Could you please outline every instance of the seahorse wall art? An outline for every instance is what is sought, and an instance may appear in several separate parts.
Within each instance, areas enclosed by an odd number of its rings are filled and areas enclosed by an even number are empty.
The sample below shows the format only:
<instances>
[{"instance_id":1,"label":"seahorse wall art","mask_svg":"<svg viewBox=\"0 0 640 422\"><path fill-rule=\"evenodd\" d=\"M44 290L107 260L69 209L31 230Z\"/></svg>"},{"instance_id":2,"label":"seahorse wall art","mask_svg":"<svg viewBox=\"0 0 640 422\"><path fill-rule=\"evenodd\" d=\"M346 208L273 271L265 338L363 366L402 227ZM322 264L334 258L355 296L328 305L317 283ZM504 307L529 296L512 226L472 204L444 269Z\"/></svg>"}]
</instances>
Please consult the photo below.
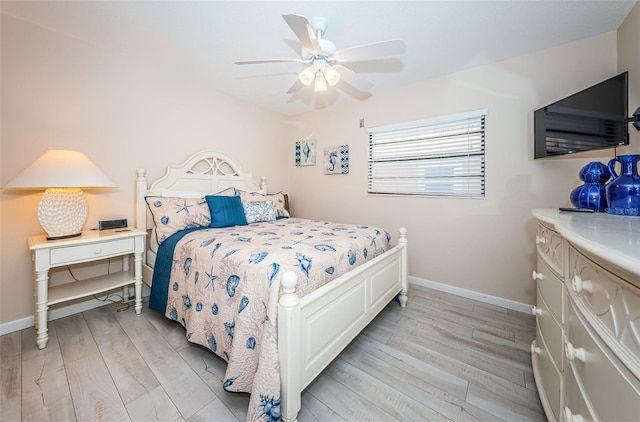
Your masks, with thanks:
<instances>
[{"instance_id":1,"label":"seahorse wall art","mask_svg":"<svg viewBox=\"0 0 640 422\"><path fill-rule=\"evenodd\" d=\"M324 172L329 175L334 174L349 174L349 145L341 145L334 147L329 147L324 149Z\"/></svg>"}]
</instances>

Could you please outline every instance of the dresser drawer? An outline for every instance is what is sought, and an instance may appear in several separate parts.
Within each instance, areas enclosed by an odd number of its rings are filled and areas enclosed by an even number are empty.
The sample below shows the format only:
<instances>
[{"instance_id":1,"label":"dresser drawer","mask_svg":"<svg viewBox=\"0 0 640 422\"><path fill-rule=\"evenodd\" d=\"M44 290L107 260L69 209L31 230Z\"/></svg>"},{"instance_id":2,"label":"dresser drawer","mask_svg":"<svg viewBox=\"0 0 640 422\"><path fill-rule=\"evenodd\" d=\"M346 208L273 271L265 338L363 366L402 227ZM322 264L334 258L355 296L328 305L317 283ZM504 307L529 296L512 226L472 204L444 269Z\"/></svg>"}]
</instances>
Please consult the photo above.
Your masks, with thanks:
<instances>
[{"instance_id":1,"label":"dresser drawer","mask_svg":"<svg viewBox=\"0 0 640 422\"><path fill-rule=\"evenodd\" d=\"M571 246L569 250L570 276L568 286L572 298L590 315L591 321L602 333L603 340L615 351L621 351L631 363L637 377L640 377L640 291L635 287L582 255Z\"/></svg>"},{"instance_id":2,"label":"dresser drawer","mask_svg":"<svg viewBox=\"0 0 640 422\"><path fill-rule=\"evenodd\" d=\"M542 257L549 266L560 278L564 278L566 276L565 265L565 246L562 237L556 232L550 228L542 224L538 224L536 239L536 246L538 255Z\"/></svg>"},{"instance_id":3,"label":"dresser drawer","mask_svg":"<svg viewBox=\"0 0 640 422\"><path fill-rule=\"evenodd\" d=\"M50 253L50 266L56 266L70 264L77 262L82 262L90 260L106 258L113 256L126 254L134 252L135 242L135 238L126 238L124 239L117 239L109 241L102 241L98 243L90 243L57 248L51 248Z\"/></svg>"},{"instance_id":4,"label":"dresser drawer","mask_svg":"<svg viewBox=\"0 0 640 422\"><path fill-rule=\"evenodd\" d=\"M538 289L539 293L543 298L548 307L549 311L553 314L557 321L564 325L565 321L565 317L566 289L564 288L564 284L549 268L545 261L538 255L537 265L537 269Z\"/></svg>"},{"instance_id":5,"label":"dresser drawer","mask_svg":"<svg viewBox=\"0 0 640 422\"><path fill-rule=\"evenodd\" d=\"M574 375L574 370L573 365L569 365L565 373L565 403L564 408L565 422L571 420L569 416L581 416L584 422L594 422L595 420L587 403L587 400L584 393L578 384Z\"/></svg>"},{"instance_id":6,"label":"dresser drawer","mask_svg":"<svg viewBox=\"0 0 640 422\"><path fill-rule=\"evenodd\" d=\"M537 305L540 310L537 320L539 330L537 338L542 338L555 365L560 371L564 371L564 354L563 350L564 344L564 332L562 327L551 314L543 297L541 297L540 290L538 290L538 303Z\"/></svg>"},{"instance_id":7,"label":"dresser drawer","mask_svg":"<svg viewBox=\"0 0 640 422\"><path fill-rule=\"evenodd\" d=\"M571 368L575 368L575 379L582 385L587 401L591 403L593 411L593 418L604 421L637 421L640 414L640 381L628 369L592 331L571 303L568 310L568 340L565 349Z\"/></svg>"},{"instance_id":8,"label":"dresser drawer","mask_svg":"<svg viewBox=\"0 0 640 422\"><path fill-rule=\"evenodd\" d=\"M560 421L563 403L563 389L562 376L551 359L550 355L540 331L540 326L537 324L537 338L535 347L532 348L532 362L536 383L545 412L549 421Z\"/></svg>"}]
</instances>

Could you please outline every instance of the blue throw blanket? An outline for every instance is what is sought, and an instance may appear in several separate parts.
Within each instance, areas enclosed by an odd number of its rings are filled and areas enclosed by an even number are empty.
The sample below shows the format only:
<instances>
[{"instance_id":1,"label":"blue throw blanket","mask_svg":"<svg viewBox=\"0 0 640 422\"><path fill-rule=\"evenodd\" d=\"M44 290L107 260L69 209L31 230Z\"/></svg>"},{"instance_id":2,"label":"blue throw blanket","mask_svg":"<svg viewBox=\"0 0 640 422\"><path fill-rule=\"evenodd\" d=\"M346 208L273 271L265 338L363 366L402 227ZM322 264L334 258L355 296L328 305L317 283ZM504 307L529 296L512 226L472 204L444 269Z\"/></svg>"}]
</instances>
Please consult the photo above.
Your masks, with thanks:
<instances>
[{"instance_id":1,"label":"blue throw blanket","mask_svg":"<svg viewBox=\"0 0 640 422\"><path fill-rule=\"evenodd\" d=\"M169 284L175 248L179 241L187 234L196 230L206 229L206 227L196 227L182 230L169 237L159 246L153 272L151 292L149 300L149 308L161 312L164 316L166 309L168 294Z\"/></svg>"}]
</instances>

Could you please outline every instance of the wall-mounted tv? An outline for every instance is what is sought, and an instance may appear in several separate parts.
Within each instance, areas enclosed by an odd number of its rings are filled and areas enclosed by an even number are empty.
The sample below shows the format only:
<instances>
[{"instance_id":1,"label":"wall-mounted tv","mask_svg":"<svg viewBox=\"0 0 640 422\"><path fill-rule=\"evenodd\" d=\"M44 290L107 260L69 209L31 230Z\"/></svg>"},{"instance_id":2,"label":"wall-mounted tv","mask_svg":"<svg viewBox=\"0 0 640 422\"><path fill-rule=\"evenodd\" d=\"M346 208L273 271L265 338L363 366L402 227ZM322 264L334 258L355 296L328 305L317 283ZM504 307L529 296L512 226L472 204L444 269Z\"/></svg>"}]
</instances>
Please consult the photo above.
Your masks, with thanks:
<instances>
[{"instance_id":1,"label":"wall-mounted tv","mask_svg":"<svg viewBox=\"0 0 640 422\"><path fill-rule=\"evenodd\" d=\"M535 158L541 158L594 150L612 148L623 145L628 145L629 141L628 128L628 71L539 109L534 112L534 140Z\"/></svg>"}]
</instances>

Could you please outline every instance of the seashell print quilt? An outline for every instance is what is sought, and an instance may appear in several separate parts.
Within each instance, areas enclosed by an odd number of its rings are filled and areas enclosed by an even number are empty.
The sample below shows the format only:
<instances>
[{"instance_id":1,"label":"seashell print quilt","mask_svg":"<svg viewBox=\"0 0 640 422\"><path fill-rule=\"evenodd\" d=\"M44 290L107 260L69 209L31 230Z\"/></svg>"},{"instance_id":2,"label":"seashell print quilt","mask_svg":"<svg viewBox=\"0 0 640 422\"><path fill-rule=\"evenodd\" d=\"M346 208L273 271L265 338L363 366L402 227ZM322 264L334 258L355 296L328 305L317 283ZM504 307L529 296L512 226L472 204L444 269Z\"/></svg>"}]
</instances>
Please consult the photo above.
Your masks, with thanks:
<instances>
[{"instance_id":1,"label":"seashell print quilt","mask_svg":"<svg viewBox=\"0 0 640 422\"><path fill-rule=\"evenodd\" d=\"M185 230L172 236L160 246L154 270L150 307L164 313L166 317L180 322L185 328L188 341L208 348L227 362L224 387L227 392L251 393L247 421L276 421L280 419L280 374L277 345L277 310L280 293L280 274L289 270L297 273L298 279L296 293L301 297L391 248L391 236L381 228L290 218L226 228L205 228Z\"/></svg>"}]
</instances>

